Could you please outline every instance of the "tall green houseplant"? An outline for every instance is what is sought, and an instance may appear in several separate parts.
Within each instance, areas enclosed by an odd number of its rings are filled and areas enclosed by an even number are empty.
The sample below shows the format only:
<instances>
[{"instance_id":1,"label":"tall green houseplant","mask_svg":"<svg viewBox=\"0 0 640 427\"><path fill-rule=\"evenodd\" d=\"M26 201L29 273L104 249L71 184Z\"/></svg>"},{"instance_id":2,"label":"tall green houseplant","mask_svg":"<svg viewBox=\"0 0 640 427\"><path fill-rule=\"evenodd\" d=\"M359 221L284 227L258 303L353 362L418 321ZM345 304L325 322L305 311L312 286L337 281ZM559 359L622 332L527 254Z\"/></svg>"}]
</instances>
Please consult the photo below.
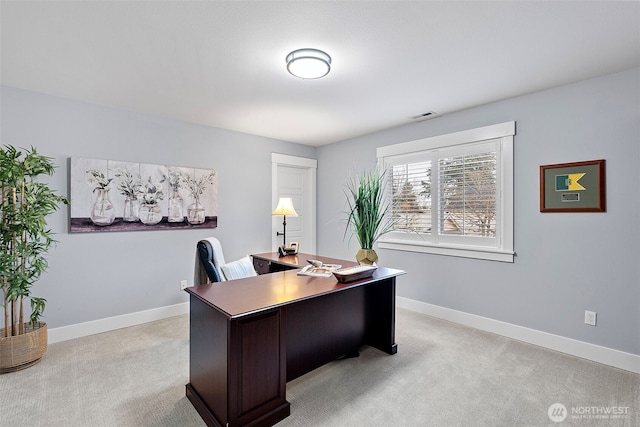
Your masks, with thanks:
<instances>
[{"instance_id":1,"label":"tall green houseplant","mask_svg":"<svg viewBox=\"0 0 640 427\"><path fill-rule=\"evenodd\" d=\"M46 217L58 209L60 203L69 204L65 198L58 195L45 184L36 180L43 175L52 175L55 168L50 159L38 153L33 147L29 150L17 149L8 145L0 148L0 276L3 299L4 324L0 339L0 371L11 368L10 364L24 357L29 358L30 349L23 350L15 349L21 341L18 337L28 334L41 326L39 319L45 307L46 300L31 295L31 288L48 266L45 256L53 243L52 231L47 228ZM24 307L26 299L30 299L31 311L29 323L25 323L25 311ZM9 348L21 354L7 354Z\"/></svg>"},{"instance_id":2,"label":"tall green houseplant","mask_svg":"<svg viewBox=\"0 0 640 427\"><path fill-rule=\"evenodd\" d=\"M350 228L360 244L360 249L355 259L361 264L372 264L377 262L378 258L373 246L380 237L393 230L394 221L391 215L391 205L385 200L384 187L384 179L385 173L374 170L364 172L350 179L346 185L347 207L347 225L345 231L345 237Z\"/></svg>"}]
</instances>

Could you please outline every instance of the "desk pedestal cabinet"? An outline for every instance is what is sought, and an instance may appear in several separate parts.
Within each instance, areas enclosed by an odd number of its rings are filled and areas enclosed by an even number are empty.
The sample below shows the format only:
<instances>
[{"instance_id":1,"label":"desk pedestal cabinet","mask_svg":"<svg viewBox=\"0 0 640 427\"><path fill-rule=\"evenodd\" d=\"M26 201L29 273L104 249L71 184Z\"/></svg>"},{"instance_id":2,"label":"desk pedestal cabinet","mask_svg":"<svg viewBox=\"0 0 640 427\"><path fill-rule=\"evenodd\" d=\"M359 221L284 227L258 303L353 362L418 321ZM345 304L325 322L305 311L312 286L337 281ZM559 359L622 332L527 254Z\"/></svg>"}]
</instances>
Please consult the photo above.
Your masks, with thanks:
<instances>
[{"instance_id":1,"label":"desk pedestal cabinet","mask_svg":"<svg viewBox=\"0 0 640 427\"><path fill-rule=\"evenodd\" d=\"M395 333L395 278L404 272L380 267L372 278L341 285L333 277L325 278L298 276L296 271L283 271L235 281L196 286L187 290L190 294L190 382L186 387L187 396L208 426L271 426L290 415L290 404L286 400L286 383L344 355L354 353L363 345L370 345L390 354L396 354Z\"/></svg>"}]
</instances>

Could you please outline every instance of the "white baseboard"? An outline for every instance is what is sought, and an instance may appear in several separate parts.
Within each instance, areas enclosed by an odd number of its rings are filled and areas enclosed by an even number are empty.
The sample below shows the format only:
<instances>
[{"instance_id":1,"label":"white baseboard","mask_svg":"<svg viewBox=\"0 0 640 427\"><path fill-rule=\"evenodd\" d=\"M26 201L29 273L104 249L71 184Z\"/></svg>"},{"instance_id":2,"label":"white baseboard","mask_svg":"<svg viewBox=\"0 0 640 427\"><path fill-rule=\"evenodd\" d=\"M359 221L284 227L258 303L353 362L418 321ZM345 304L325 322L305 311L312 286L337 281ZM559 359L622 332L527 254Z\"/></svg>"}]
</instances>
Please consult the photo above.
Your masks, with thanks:
<instances>
[{"instance_id":1,"label":"white baseboard","mask_svg":"<svg viewBox=\"0 0 640 427\"><path fill-rule=\"evenodd\" d=\"M54 343L68 340L136 325L166 318L189 313L189 302L142 311L93 321L61 327L48 329L48 343Z\"/></svg>"},{"instance_id":2,"label":"white baseboard","mask_svg":"<svg viewBox=\"0 0 640 427\"><path fill-rule=\"evenodd\" d=\"M495 320L402 297L396 297L397 307L406 309L500 335L575 356L640 374L640 356L633 354L548 333Z\"/></svg>"}]
</instances>

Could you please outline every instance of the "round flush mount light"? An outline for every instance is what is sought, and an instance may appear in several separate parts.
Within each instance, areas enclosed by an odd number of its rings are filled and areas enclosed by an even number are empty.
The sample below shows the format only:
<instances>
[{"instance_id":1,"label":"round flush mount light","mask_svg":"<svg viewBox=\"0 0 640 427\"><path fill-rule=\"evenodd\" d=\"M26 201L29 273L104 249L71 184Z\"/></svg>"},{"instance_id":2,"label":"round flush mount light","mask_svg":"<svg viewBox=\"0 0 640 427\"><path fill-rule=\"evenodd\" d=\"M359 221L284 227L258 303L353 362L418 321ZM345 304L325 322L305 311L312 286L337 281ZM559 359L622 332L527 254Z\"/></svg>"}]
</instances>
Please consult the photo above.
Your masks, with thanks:
<instances>
[{"instance_id":1,"label":"round flush mount light","mask_svg":"<svg viewBox=\"0 0 640 427\"><path fill-rule=\"evenodd\" d=\"M315 79L323 77L328 74L331 68L331 57L326 53L317 49L306 48L296 50L288 54L286 58L287 69L290 74L303 79Z\"/></svg>"}]
</instances>

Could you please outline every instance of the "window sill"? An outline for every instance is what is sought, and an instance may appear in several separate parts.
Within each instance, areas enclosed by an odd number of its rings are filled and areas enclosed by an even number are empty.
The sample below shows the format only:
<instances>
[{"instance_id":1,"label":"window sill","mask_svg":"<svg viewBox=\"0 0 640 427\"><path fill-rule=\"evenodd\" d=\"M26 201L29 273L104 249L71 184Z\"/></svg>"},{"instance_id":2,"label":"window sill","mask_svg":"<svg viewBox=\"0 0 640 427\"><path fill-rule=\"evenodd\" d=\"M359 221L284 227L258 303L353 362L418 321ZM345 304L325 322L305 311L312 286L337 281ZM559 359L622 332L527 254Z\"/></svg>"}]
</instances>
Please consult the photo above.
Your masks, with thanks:
<instances>
[{"instance_id":1,"label":"window sill","mask_svg":"<svg viewBox=\"0 0 640 427\"><path fill-rule=\"evenodd\" d=\"M378 247L381 249L386 249L425 253L485 260L514 263L515 252L488 247L473 247L445 244L436 244L420 242L411 242L395 240L378 241Z\"/></svg>"}]
</instances>

